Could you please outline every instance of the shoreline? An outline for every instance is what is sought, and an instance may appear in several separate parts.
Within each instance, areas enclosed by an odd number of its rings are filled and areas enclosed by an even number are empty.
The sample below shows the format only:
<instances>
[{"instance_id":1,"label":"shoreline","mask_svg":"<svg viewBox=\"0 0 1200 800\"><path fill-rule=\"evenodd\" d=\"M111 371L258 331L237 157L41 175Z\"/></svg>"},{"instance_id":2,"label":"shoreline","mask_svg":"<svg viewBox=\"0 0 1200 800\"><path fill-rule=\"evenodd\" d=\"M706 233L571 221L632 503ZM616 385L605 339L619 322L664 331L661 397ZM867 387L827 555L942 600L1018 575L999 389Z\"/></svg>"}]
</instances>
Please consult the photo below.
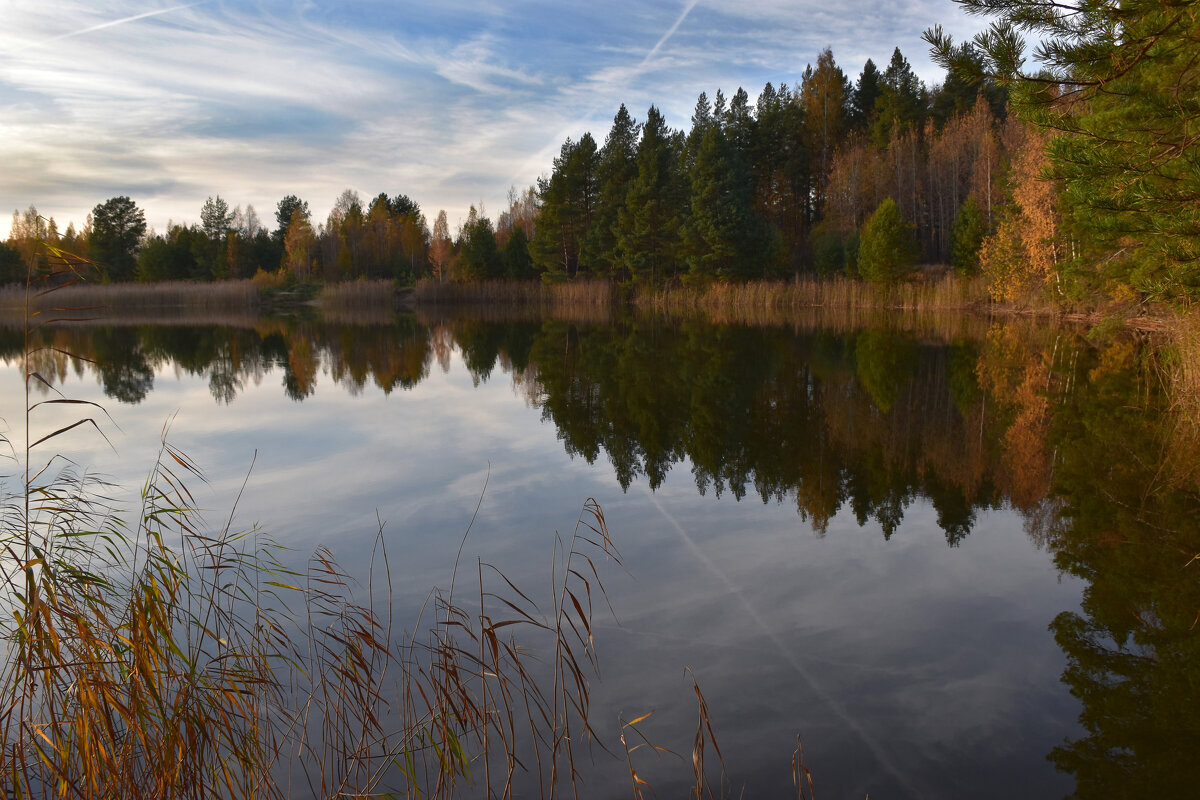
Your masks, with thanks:
<instances>
[{"instance_id":1,"label":"shoreline","mask_svg":"<svg viewBox=\"0 0 1200 800\"><path fill-rule=\"evenodd\" d=\"M705 286L623 287L601 280L584 279L551 283L532 281L496 281L465 283L437 283L426 279L413 287L398 287L386 280L289 287L262 287L250 279L204 283L178 282L140 284L73 285L35 299L32 305L41 315L53 313L92 322L101 307L122 317L142 318L149 324L185 321L187 317L229 319L317 312L348 320L359 314L375 322L390 313L441 311L452 308L485 310L491 314L540 312L552 316L578 316L595 321L624 309L681 318L701 317L720 324L785 325L814 312L956 314L989 317L1029 318L1074 325L1117 325L1139 333L1164 333L1175 329L1190 313L1164 306L1147 309L1137 305L1076 310L1043 303L1005 304L989 300L983 278L962 278L949 274L881 286L850 278L797 278L790 281L752 281L740 284L714 283ZM20 321L24 316L25 286L0 286L0 325Z\"/></svg>"}]
</instances>

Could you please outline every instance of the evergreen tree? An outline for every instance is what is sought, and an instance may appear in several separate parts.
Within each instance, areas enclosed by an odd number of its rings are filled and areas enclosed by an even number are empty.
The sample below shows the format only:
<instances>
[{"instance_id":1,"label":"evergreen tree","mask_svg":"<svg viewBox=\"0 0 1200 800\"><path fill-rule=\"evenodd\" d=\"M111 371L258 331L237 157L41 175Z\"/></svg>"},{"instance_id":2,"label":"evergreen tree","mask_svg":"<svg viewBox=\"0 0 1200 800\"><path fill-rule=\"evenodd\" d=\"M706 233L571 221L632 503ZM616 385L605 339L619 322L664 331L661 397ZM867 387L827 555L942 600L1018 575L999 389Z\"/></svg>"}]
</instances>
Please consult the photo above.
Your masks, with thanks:
<instances>
[{"instance_id":1,"label":"evergreen tree","mask_svg":"<svg viewBox=\"0 0 1200 800\"><path fill-rule=\"evenodd\" d=\"M209 268L208 278L227 278L229 266L224 260L226 235L232 220L232 214L226 201L218 195L215 197L209 196L203 205L200 212L202 230L211 242L210 252L205 260Z\"/></svg>"},{"instance_id":2,"label":"evergreen tree","mask_svg":"<svg viewBox=\"0 0 1200 800\"><path fill-rule=\"evenodd\" d=\"M522 227L516 226L507 240L503 253L504 271L506 278L521 280L533 278L535 274L534 263L528 248L528 240Z\"/></svg>"},{"instance_id":3,"label":"evergreen tree","mask_svg":"<svg viewBox=\"0 0 1200 800\"><path fill-rule=\"evenodd\" d=\"M768 83L760 95L757 105L755 134L749 166L751 172L753 208L763 225L764 245L767 240L774 242L771 254L763 254L763 268L775 268L781 263L797 269L802 259L811 222L813 178L807 127L800 93L791 91L785 83L776 90Z\"/></svg>"},{"instance_id":4,"label":"evergreen tree","mask_svg":"<svg viewBox=\"0 0 1200 800\"><path fill-rule=\"evenodd\" d=\"M881 83L882 77L873 61L868 58L855 86L850 103L850 121L853 128L860 131L868 129L875 117L875 109L877 101L882 92Z\"/></svg>"},{"instance_id":5,"label":"evergreen tree","mask_svg":"<svg viewBox=\"0 0 1200 800\"><path fill-rule=\"evenodd\" d=\"M25 281L26 273L23 265L20 251L16 248L0 241L0 285Z\"/></svg>"},{"instance_id":6,"label":"evergreen tree","mask_svg":"<svg viewBox=\"0 0 1200 800\"><path fill-rule=\"evenodd\" d=\"M387 201L388 209L391 214L396 217L409 217L415 219L421 216L421 212L418 204L406 195L402 194L398 194L393 198ZM381 194L381 197L386 198L386 194Z\"/></svg>"},{"instance_id":7,"label":"evergreen tree","mask_svg":"<svg viewBox=\"0 0 1200 800\"><path fill-rule=\"evenodd\" d=\"M590 133L585 133L577 144L569 139L562 145L550 179L538 179L538 193L541 210L534 239L535 259L544 270L573 276L582 268L586 269L591 255L588 249L589 234L594 223L598 195L597 176L598 155L595 142Z\"/></svg>"},{"instance_id":8,"label":"evergreen tree","mask_svg":"<svg viewBox=\"0 0 1200 800\"><path fill-rule=\"evenodd\" d=\"M881 91L875 103L875 121L871 128L872 138L877 148L885 148L894 133L901 133L910 128L920 128L923 122L925 105L923 87L906 59L897 46L894 51L888 66L883 74L880 86Z\"/></svg>"},{"instance_id":9,"label":"evergreen tree","mask_svg":"<svg viewBox=\"0 0 1200 800\"><path fill-rule=\"evenodd\" d=\"M614 275L622 265L615 230L620 209L624 206L629 185L637 173L637 151L640 129L622 103L614 119L612 127L599 154L596 168L597 198L594 223L589 232L587 251L594 260L596 272Z\"/></svg>"},{"instance_id":10,"label":"evergreen tree","mask_svg":"<svg viewBox=\"0 0 1200 800\"><path fill-rule=\"evenodd\" d=\"M487 280L501 277L504 270L504 264L497 245L491 219L481 215L472 205L460 236L460 265L464 279L470 280Z\"/></svg>"},{"instance_id":11,"label":"evergreen tree","mask_svg":"<svg viewBox=\"0 0 1200 800\"><path fill-rule=\"evenodd\" d=\"M211 269L212 242L204 232L192 226L170 225L165 235L157 235L149 238L139 253L136 271L137 281L191 280L204 278Z\"/></svg>"},{"instance_id":12,"label":"evergreen tree","mask_svg":"<svg viewBox=\"0 0 1200 800\"><path fill-rule=\"evenodd\" d=\"M892 283L899 279L907 268L916 263L918 251L913 226L902 218L898 207L891 197L885 199L871 216L864 222L860 235L858 258L858 271L864 279L874 283Z\"/></svg>"},{"instance_id":13,"label":"evergreen tree","mask_svg":"<svg viewBox=\"0 0 1200 800\"><path fill-rule=\"evenodd\" d=\"M758 227L750 206L750 195L745 168L732 144L721 129L710 125L701 139L690 176L691 194L690 214L686 228L689 271L693 276L727 278L744 277L748 274L759 238L753 235Z\"/></svg>"},{"instance_id":14,"label":"evergreen tree","mask_svg":"<svg viewBox=\"0 0 1200 800\"><path fill-rule=\"evenodd\" d=\"M986 221L973 195L968 195L956 214L951 232L952 245L951 264L955 268L968 274L978 274L980 267L979 250L987 231Z\"/></svg>"},{"instance_id":15,"label":"evergreen tree","mask_svg":"<svg viewBox=\"0 0 1200 800\"><path fill-rule=\"evenodd\" d=\"M667 128L664 118L657 108L650 106L637 151L637 174L630 182L625 205L619 210L616 236L623 266L634 279L654 281L675 271L678 263L681 223L685 190L680 165L681 141Z\"/></svg>"},{"instance_id":16,"label":"evergreen tree","mask_svg":"<svg viewBox=\"0 0 1200 800\"><path fill-rule=\"evenodd\" d=\"M132 280L135 276L137 252L146 230L145 214L128 196L119 196L108 200L93 209L92 218L91 250L93 258L108 270L109 279L115 281Z\"/></svg>"},{"instance_id":17,"label":"evergreen tree","mask_svg":"<svg viewBox=\"0 0 1200 800\"><path fill-rule=\"evenodd\" d=\"M985 58L982 70L1012 86L1017 103L1034 122L1059 133L1050 144L1053 173L1066 181L1067 204L1075 210L1076 221L1099 252L1092 252L1093 260L1123 261L1133 269L1127 279L1148 293L1163 296L1200 296L1200 139L1195 122L1200 118L1200 74L1195 65L1200 47L1200 15L1193 0L1143 0L1139 2L1089 3L1069 14L1034 0L956 0L970 13L999 16L992 28L974 39ZM969 62L938 26L925 33L937 60L948 68L978 75L980 66ZM1033 33L1040 42L1032 54L1042 69L1024 70L1025 44L1018 31Z\"/></svg>"},{"instance_id":18,"label":"evergreen tree","mask_svg":"<svg viewBox=\"0 0 1200 800\"><path fill-rule=\"evenodd\" d=\"M276 212L277 227L273 235L281 244L285 239L290 224L294 216L295 209L301 209L303 218L308 219L310 215L308 203L293 195L287 195L278 202Z\"/></svg>"},{"instance_id":19,"label":"evergreen tree","mask_svg":"<svg viewBox=\"0 0 1200 800\"><path fill-rule=\"evenodd\" d=\"M739 157L745 159L749 157L755 132L755 120L749 104L749 97L745 90L740 86L731 101L728 110L721 121L727 139Z\"/></svg>"},{"instance_id":20,"label":"evergreen tree","mask_svg":"<svg viewBox=\"0 0 1200 800\"><path fill-rule=\"evenodd\" d=\"M929 111L939 130L952 118L970 113L980 95L985 98L994 117L1002 119L1006 116L1008 90L983 74L983 55L969 43L964 43L954 57L972 65L969 70L948 69L944 83L933 92Z\"/></svg>"}]
</instances>

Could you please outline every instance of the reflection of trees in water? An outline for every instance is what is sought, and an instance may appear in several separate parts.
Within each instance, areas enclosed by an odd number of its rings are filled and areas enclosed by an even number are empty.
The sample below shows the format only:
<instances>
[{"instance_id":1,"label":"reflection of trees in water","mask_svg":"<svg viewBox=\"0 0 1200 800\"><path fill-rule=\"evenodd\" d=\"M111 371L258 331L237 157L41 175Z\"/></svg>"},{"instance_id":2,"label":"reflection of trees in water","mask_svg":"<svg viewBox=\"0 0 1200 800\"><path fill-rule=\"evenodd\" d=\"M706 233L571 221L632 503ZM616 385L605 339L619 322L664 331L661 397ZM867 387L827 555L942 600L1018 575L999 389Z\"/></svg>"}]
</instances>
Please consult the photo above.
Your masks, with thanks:
<instances>
[{"instance_id":1,"label":"reflection of trees in water","mask_svg":"<svg viewBox=\"0 0 1200 800\"><path fill-rule=\"evenodd\" d=\"M406 318L389 327L322 326L311 323L265 322L255 329L191 328L111 328L42 330L33 366L53 382L85 369L97 370L105 392L123 402L140 402L152 388L155 369L171 362L180 371L205 376L216 400L229 403L245 384L282 371L285 392L298 401L312 394L322 370L352 393L373 382L385 391L412 388L427 376L434 359L446 371L455 345L477 384L503 370L555 426L566 451L592 462L607 457L624 488L641 478L657 489L673 465L688 460L698 491L792 503L819 534L843 507L863 525L874 519L888 538L899 529L907 507L919 496L929 500L950 546L968 537L981 510L1008 503L1020 511L1031 539L1052 552L1060 569L1089 581L1080 612L1059 614L1050 627L1069 660L1063 680L1082 702L1084 735L1053 750L1051 761L1076 777L1079 796L1191 796L1200 729L1200 563L1188 564L1200 550L1200 498L1171 476L1193 472L1179 469L1156 380L1147 380L1135 342L1123 340L1096 347L1067 332L997 323L983 339L936 343L886 329L793 332L640 319L592 328L560 321L493 323L463 320L427 326ZM0 330L0 353L11 360L21 357L20 335ZM76 352L95 363L69 359L62 352Z\"/></svg>"},{"instance_id":2,"label":"reflection of trees in water","mask_svg":"<svg viewBox=\"0 0 1200 800\"><path fill-rule=\"evenodd\" d=\"M1069 663L1062 678L1083 705L1080 721L1087 734L1055 749L1050 758L1060 769L1076 775L1078 797L1193 797L1196 792L1196 754L1200 749L1200 565L1190 561L1200 550L1200 495L1173 477L1191 472L1170 461L1172 429L1153 375L1148 378L1129 342L1116 342L1077 366L1087 385L1052 416L1048 444L1057 451L1053 482L1054 512L1040 524L1060 569L1088 580L1080 613L1064 612L1050 626Z\"/></svg>"},{"instance_id":3,"label":"reflection of trees in water","mask_svg":"<svg viewBox=\"0 0 1200 800\"><path fill-rule=\"evenodd\" d=\"M102 328L94 331L92 337L94 359L101 378L104 394L121 402L131 404L140 403L153 387L154 373L146 354L142 349L137 331L129 328Z\"/></svg>"},{"instance_id":4,"label":"reflection of trees in water","mask_svg":"<svg viewBox=\"0 0 1200 800\"><path fill-rule=\"evenodd\" d=\"M983 352L978 344L934 345L886 329L839 333L824 331L795 334L778 330L730 328L640 320L613 327L580 329L561 322L544 324L532 352L537 375L527 393L555 423L567 450L591 461L606 454L625 488L641 475L656 489L672 464L688 459L699 491L729 492L739 499L754 491L764 502L789 500L820 533L841 507L848 506L862 525L873 519L889 537L900 527L907 506L919 495L930 498L949 543L957 544L971 531L978 509L998 505L998 438L989 404L975 372Z\"/></svg>"},{"instance_id":5,"label":"reflection of trees in water","mask_svg":"<svg viewBox=\"0 0 1200 800\"><path fill-rule=\"evenodd\" d=\"M645 318L595 327L554 320L501 322L462 318L429 326L404 317L391 326L326 325L307 321L262 321L256 328L180 327L72 331L60 347L79 353L104 348L100 370L107 391L128 401L140 400L152 385L154 367L169 362L182 372L204 376L217 402L230 403L248 380L257 384L271 371L281 372L285 394L298 402L313 394L323 373L353 394L372 382L387 392L410 388L425 378L435 357L444 370L455 345L476 384L504 371L556 426L566 451L590 461L609 459L623 488L642 478L657 489L673 466L688 460L699 491L792 503L819 533L844 506L864 525L874 519L888 538L899 529L907 509L918 495L929 499L950 545L958 544L972 530L978 511L1006 500L1030 509L1043 497L1051 466L1044 440L1051 400L1067 391L1060 372L1077 345L1038 339L1011 326L996 326L985 340L940 344L884 328L796 331L743 328ZM63 375L67 363L46 365Z\"/></svg>"}]
</instances>

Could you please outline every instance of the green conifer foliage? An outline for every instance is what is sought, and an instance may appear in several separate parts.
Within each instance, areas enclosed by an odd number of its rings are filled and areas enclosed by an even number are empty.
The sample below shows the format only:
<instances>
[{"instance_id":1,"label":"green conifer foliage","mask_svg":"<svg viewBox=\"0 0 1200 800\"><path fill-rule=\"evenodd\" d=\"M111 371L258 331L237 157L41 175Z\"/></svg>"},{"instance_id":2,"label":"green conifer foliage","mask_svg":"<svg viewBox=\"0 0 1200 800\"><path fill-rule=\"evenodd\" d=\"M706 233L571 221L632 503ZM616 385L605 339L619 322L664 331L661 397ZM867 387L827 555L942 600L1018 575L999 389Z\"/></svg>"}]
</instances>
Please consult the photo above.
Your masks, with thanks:
<instances>
[{"instance_id":1,"label":"green conifer foliage","mask_svg":"<svg viewBox=\"0 0 1200 800\"><path fill-rule=\"evenodd\" d=\"M487 280L501 277L504 267L502 257L497 245L491 220L485 216L480 216L473 205L469 211L468 219L463 226L460 241L460 253L463 276L470 280Z\"/></svg>"},{"instance_id":2,"label":"green conifer foliage","mask_svg":"<svg viewBox=\"0 0 1200 800\"><path fill-rule=\"evenodd\" d=\"M712 125L702 136L691 173L691 213L687 230L689 246L689 270L691 275L727 278L743 277L749 272L755 241L752 231L757 225L750 207L750 195L747 177L733 148L721 129Z\"/></svg>"},{"instance_id":3,"label":"green conifer foliage","mask_svg":"<svg viewBox=\"0 0 1200 800\"><path fill-rule=\"evenodd\" d=\"M541 214L535 235L534 252L538 264L548 272L561 272L572 277L582 269L587 270L592 260L588 245L597 207L597 173L598 155L595 142L590 133L585 133L577 144L568 138L554 162L554 171L548 180L539 179L538 192Z\"/></svg>"},{"instance_id":4,"label":"green conifer foliage","mask_svg":"<svg viewBox=\"0 0 1200 800\"><path fill-rule=\"evenodd\" d=\"M680 168L682 141L666 127L664 116L652 105L648 112L637 154L637 174L630 182L625 206L619 210L615 232L623 266L634 279L655 281L675 271L680 247L680 227L683 220L684 182Z\"/></svg>"},{"instance_id":5,"label":"green conifer foliage","mask_svg":"<svg viewBox=\"0 0 1200 800\"><path fill-rule=\"evenodd\" d=\"M864 223L861 231L858 258L858 270L863 278L874 283L891 283L899 279L907 269L916 263L918 251L913 226L904 220L895 201L889 197L884 200L875 211Z\"/></svg>"},{"instance_id":6,"label":"green conifer foliage","mask_svg":"<svg viewBox=\"0 0 1200 800\"><path fill-rule=\"evenodd\" d=\"M586 248L594 262L593 268L596 273L617 276L621 270L622 264L615 229L618 223L619 209L624 205L629 185L637 173L637 151L640 126L635 123L623 103L614 118L613 125L600 152L596 166L597 200L594 222L589 231Z\"/></svg>"},{"instance_id":7,"label":"green conifer foliage","mask_svg":"<svg viewBox=\"0 0 1200 800\"><path fill-rule=\"evenodd\" d=\"M1066 207L1086 235L1080 243L1086 265L1120 259L1134 267L1128 279L1143 291L1156 296L1200 296L1200 67L1200 5L1194 0L1134 0L1119 3L1082 0L1050 4L1036 0L956 0L967 12L999 18L968 47L958 47L938 26L925 32L936 59L951 69L988 73L1013 86L1016 105L1033 122L1058 132L1049 145L1054 176L1066 181ZM1039 42L1032 54L1037 65L1026 68L1026 43L1022 34L1034 34ZM981 66L967 57L973 49L985 54Z\"/></svg>"},{"instance_id":8,"label":"green conifer foliage","mask_svg":"<svg viewBox=\"0 0 1200 800\"><path fill-rule=\"evenodd\" d=\"M972 194L968 196L956 213L951 232L952 246L951 265L958 270L971 275L978 274L980 267L979 253L983 239L987 232L986 222Z\"/></svg>"},{"instance_id":9,"label":"green conifer foliage","mask_svg":"<svg viewBox=\"0 0 1200 800\"><path fill-rule=\"evenodd\" d=\"M528 239L522 227L517 226L509 237L503 252L503 256L505 276L511 279L529 279L535 276L534 263L528 248Z\"/></svg>"}]
</instances>

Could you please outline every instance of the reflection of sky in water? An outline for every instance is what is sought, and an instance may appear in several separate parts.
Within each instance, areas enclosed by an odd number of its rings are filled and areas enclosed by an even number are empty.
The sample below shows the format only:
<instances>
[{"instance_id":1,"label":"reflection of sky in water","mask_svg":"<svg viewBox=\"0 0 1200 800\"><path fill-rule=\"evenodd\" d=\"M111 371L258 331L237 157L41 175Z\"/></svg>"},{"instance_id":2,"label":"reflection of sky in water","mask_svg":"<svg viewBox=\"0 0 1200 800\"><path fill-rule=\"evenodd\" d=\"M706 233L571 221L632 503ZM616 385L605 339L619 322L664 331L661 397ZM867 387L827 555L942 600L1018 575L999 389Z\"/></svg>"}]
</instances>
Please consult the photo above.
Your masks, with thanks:
<instances>
[{"instance_id":1,"label":"reflection of sky in water","mask_svg":"<svg viewBox=\"0 0 1200 800\"><path fill-rule=\"evenodd\" d=\"M599 500L631 574L610 570L607 585L619 622L604 621L598 635L603 681L596 689L594 726L615 738L618 711L627 719L656 710L646 729L657 742L688 753L696 717L684 666L693 669L706 695L734 785L757 797L788 791L795 734L800 733L819 793L827 797L1059 797L1072 785L1044 759L1051 748L1076 732L1077 705L1058 681L1065 660L1045 627L1058 612L1078 606L1081 583L1056 574L1048 556L1028 542L1017 516L1005 511L981 512L974 530L957 549L948 547L931 505L920 499L907 508L901 529L887 542L873 520L861 529L844 507L818 539L792 506L697 494L688 463L676 465L659 491L651 494L642 478L623 494L604 456L593 465L566 455L553 427L498 373L477 388L456 356L448 375L436 367L415 389L385 394L370 384L353 397L322 375L314 395L297 404L284 397L279 369L246 386L227 406L214 402L206 379L159 370L151 393L136 407L104 398L94 378L68 378L65 394L102 403L120 430L105 424L118 456L96 436L78 429L60 442L71 458L128 486L127 506L149 470L161 427L174 416L170 439L205 469L211 486L192 487L214 526L222 523L257 450L257 459L236 518L242 528L255 522L301 555L328 544L352 574L364 574L379 514L384 522L402 623L435 584L446 586L457 547L489 472L487 492L467 549L469 567L477 554L536 591L548 586L554 530L568 536L585 497ZM19 367L0 370L4 416L11 437L21 438ZM599 752L593 786L601 795L628 796L621 765ZM690 765L672 760L641 765L667 797L683 793L671 781L686 779ZM34 435L77 417L78 407L45 408Z\"/></svg>"}]
</instances>

